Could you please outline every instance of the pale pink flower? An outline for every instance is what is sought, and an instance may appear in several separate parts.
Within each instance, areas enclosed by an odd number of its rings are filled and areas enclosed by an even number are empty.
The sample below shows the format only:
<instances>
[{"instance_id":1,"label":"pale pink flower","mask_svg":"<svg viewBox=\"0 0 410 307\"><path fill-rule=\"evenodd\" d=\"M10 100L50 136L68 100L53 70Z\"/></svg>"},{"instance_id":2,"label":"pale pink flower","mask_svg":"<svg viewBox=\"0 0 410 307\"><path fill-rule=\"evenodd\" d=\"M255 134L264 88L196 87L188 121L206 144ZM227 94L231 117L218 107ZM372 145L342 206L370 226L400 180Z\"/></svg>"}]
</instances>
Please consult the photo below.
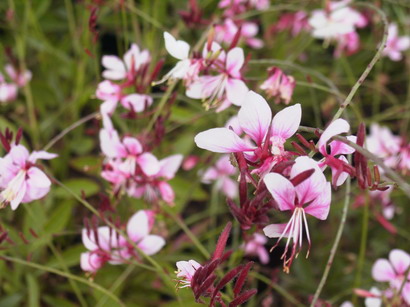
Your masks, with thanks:
<instances>
[{"instance_id":1,"label":"pale pink flower","mask_svg":"<svg viewBox=\"0 0 410 307\"><path fill-rule=\"evenodd\" d=\"M353 168L348 163L348 161L344 155L355 153L355 149L340 141L335 140L328 143L329 140L333 137L349 131L350 127L349 123L343 119L338 119L334 121L325 129L320 138L317 145L319 152L325 157L319 162L319 166L323 169L328 165L331 169L332 173L332 183L335 187L342 185L349 176L349 171ZM350 136L345 137L350 141L356 143L356 136ZM327 148L328 144L330 148L330 152L328 154Z\"/></svg>"},{"instance_id":2,"label":"pale pink flower","mask_svg":"<svg viewBox=\"0 0 410 307\"><path fill-rule=\"evenodd\" d=\"M198 77L186 90L186 95L191 98L206 100L208 106L219 105L218 111L222 111L232 104L240 106L248 90L246 85L242 78L241 70L245 60L242 48L236 47L232 49L225 54L217 43L213 43L211 58L217 56L214 60L213 68L218 68L219 75L207 75ZM209 50L204 49L205 58L209 58L208 51Z\"/></svg>"},{"instance_id":3,"label":"pale pink flower","mask_svg":"<svg viewBox=\"0 0 410 307\"><path fill-rule=\"evenodd\" d=\"M14 101L17 97L17 92L18 88L16 84L12 83L8 83L0 81L0 102L7 102Z\"/></svg>"},{"instance_id":4,"label":"pale pink flower","mask_svg":"<svg viewBox=\"0 0 410 307\"><path fill-rule=\"evenodd\" d=\"M302 11L297 11L299 12L290 13L286 13L281 15L278 22L274 25L272 30L279 33L284 31L285 30L290 30L290 31L293 37L297 35L301 32L310 30L310 27L308 23L308 16L306 12Z\"/></svg>"},{"instance_id":5,"label":"pale pink flower","mask_svg":"<svg viewBox=\"0 0 410 307\"><path fill-rule=\"evenodd\" d=\"M257 256L262 264L267 264L269 261L269 254L266 249L264 245L268 242L268 239L264 235L257 233L255 233L250 240L245 243L240 247L245 251L245 255L252 256Z\"/></svg>"},{"instance_id":6,"label":"pale pink flower","mask_svg":"<svg viewBox=\"0 0 410 307\"><path fill-rule=\"evenodd\" d=\"M240 138L236 133L228 128L214 128L200 133L195 136L195 142L200 148L219 153L228 153L243 152L248 160L255 162L259 161L262 163L260 171L262 174L269 171L273 165L285 158L286 154L284 147L286 140L292 136L297 130L299 126L301 118L301 106L298 104L288 107L279 112L272 118L272 113L268 104L264 98L253 91L249 91L244 98L242 106L238 113L238 118L240 127L247 137L253 140L253 143L245 139ZM263 153L264 142L270 142L269 153ZM269 135L269 139L265 138Z\"/></svg>"},{"instance_id":7,"label":"pale pink flower","mask_svg":"<svg viewBox=\"0 0 410 307\"><path fill-rule=\"evenodd\" d=\"M199 73L202 67L202 59L192 59L189 57L190 45L184 41L180 40L176 40L170 33L164 31L164 35L165 45L166 49L171 56L179 60L173 69L172 69L159 81L155 83L158 84L163 82L169 79L183 79L186 86L189 86L193 81L197 79Z\"/></svg>"},{"instance_id":8,"label":"pale pink flower","mask_svg":"<svg viewBox=\"0 0 410 307\"><path fill-rule=\"evenodd\" d=\"M231 164L229 155L224 155L218 159L214 166L209 168L203 173L202 178L203 183L209 184L214 181L217 189L223 192L227 197L232 198L237 197L238 191L238 183L231 178L231 176L236 174L236 168Z\"/></svg>"},{"instance_id":9,"label":"pale pink flower","mask_svg":"<svg viewBox=\"0 0 410 307\"><path fill-rule=\"evenodd\" d=\"M135 182L132 183L128 189L127 193L133 197L139 198L143 197L152 203L154 203L161 199L169 205L173 205L175 194L171 186L168 181L175 177L175 175L179 168L183 160L183 156L179 154L176 154L163 159L159 161L159 168L157 172L140 178L135 178Z\"/></svg>"},{"instance_id":10,"label":"pale pink flower","mask_svg":"<svg viewBox=\"0 0 410 307\"><path fill-rule=\"evenodd\" d=\"M158 235L150 234L154 224L155 213L150 210L140 210L135 213L128 221L126 229L128 237L131 239L142 252L148 255L153 255L159 252L165 244L164 238ZM128 242L125 238L120 237L119 241L119 245L122 249L120 253L123 258L127 259L134 255L135 251L133 245Z\"/></svg>"},{"instance_id":11,"label":"pale pink flower","mask_svg":"<svg viewBox=\"0 0 410 307\"><path fill-rule=\"evenodd\" d=\"M244 40L246 44L253 48L257 49L262 48L264 44L262 40L255 38L259 30L257 24L250 22L241 22L241 28L231 19L227 17L222 24L217 24L215 27L215 35L214 40L220 43L231 44L235 38L240 28L241 30L240 37Z\"/></svg>"},{"instance_id":12,"label":"pale pink flower","mask_svg":"<svg viewBox=\"0 0 410 307\"><path fill-rule=\"evenodd\" d=\"M270 73L270 77L265 81L261 84L260 89L264 90L269 97L275 97L275 103L280 103L278 102L283 101L286 105L289 104L296 84L295 79L291 76L286 75L283 71L276 67L272 67L274 68L269 69Z\"/></svg>"},{"instance_id":13,"label":"pale pink flower","mask_svg":"<svg viewBox=\"0 0 410 307\"><path fill-rule=\"evenodd\" d=\"M31 79L32 78L32 74L31 71L27 70L23 72L21 72L15 69L13 65L9 64L8 63L5 67L5 71L6 71L10 78L18 87L22 87L26 85Z\"/></svg>"},{"instance_id":14,"label":"pale pink flower","mask_svg":"<svg viewBox=\"0 0 410 307\"><path fill-rule=\"evenodd\" d=\"M355 32L356 28L361 28L367 25L368 22L365 16L356 10L346 6L352 1L348 0L342 0L344 1L330 2L328 10L321 9L313 11L311 16L309 19L309 24L312 28L312 34L315 38L324 39L336 39L351 32Z\"/></svg>"},{"instance_id":15,"label":"pale pink flower","mask_svg":"<svg viewBox=\"0 0 410 307\"><path fill-rule=\"evenodd\" d=\"M392 22L389 26L388 31L388 35L386 44L386 48L384 49L382 54L389 57L392 61L400 61L402 58L402 52L410 48L410 36L398 36L398 29L397 24L393 23Z\"/></svg>"},{"instance_id":16,"label":"pale pink flower","mask_svg":"<svg viewBox=\"0 0 410 307\"><path fill-rule=\"evenodd\" d=\"M392 219L396 210L394 205L391 199L391 193L393 192L393 188L391 185L387 190L381 191L377 190L369 192L372 201L378 201L381 203L382 207L382 211L385 218L389 220Z\"/></svg>"},{"instance_id":17,"label":"pale pink flower","mask_svg":"<svg viewBox=\"0 0 410 307\"><path fill-rule=\"evenodd\" d=\"M351 55L355 53L359 50L360 44L360 38L357 32L351 32L343 35L341 35L336 39L337 41L337 45L334 52L334 57L339 58L342 54Z\"/></svg>"},{"instance_id":18,"label":"pale pink flower","mask_svg":"<svg viewBox=\"0 0 410 307\"><path fill-rule=\"evenodd\" d=\"M381 282L389 282L390 288L394 291L399 291L404 281L404 287L401 293L401 296L406 303L410 305L410 274L406 276L406 272L410 265L410 255L404 251L397 249L393 249L389 254L389 260L385 259L378 259L373 266L372 271L372 275L375 280Z\"/></svg>"},{"instance_id":19,"label":"pale pink flower","mask_svg":"<svg viewBox=\"0 0 410 307\"><path fill-rule=\"evenodd\" d=\"M187 261L179 261L176 263L177 269L176 273L178 278L180 278L177 283L183 285L178 287L181 288L190 287L191 283L191 281L195 273L198 268L202 267L199 263L194 260L191 260Z\"/></svg>"},{"instance_id":20,"label":"pale pink flower","mask_svg":"<svg viewBox=\"0 0 410 307\"><path fill-rule=\"evenodd\" d=\"M44 197L50 191L51 182L44 172L37 167L35 163L39 159L52 159L58 156L57 155L43 151L33 151L30 155L26 148L22 145L13 145L5 157L0 158L0 188L2 189L0 196L1 207L5 207L5 204L10 204L12 210L16 210L20 203L27 203Z\"/></svg>"},{"instance_id":21,"label":"pale pink flower","mask_svg":"<svg viewBox=\"0 0 410 307\"><path fill-rule=\"evenodd\" d=\"M105 69L102 74L103 77L107 79L114 80L132 79L136 71L141 68L141 66L149 63L150 59L150 53L146 50L140 50L137 44L132 44L130 49L125 53L123 60L116 56L102 56L102 64Z\"/></svg>"},{"instance_id":22,"label":"pale pink flower","mask_svg":"<svg viewBox=\"0 0 410 307\"><path fill-rule=\"evenodd\" d=\"M147 176L156 174L160 169L160 165L156 157L152 153L144 152L142 145L136 138L130 137L124 137L121 141L117 132L113 127L110 119L106 114L103 118L104 128L99 131L100 143L101 149L107 158L121 160L121 162L118 166L119 170L128 176L132 176L136 174L137 168L140 168Z\"/></svg>"},{"instance_id":23,"label":"pale pink flower","mask_svg":"<svg viewBox=\"0 0 410 307\"><path fill-rule=\"evenodd\" d=\"M295 163L292 167L290 174L290 180L277 173L268 173L263 179L266 186L281 211L292 211L292 216L288 223L284 224L273 224L266 226L263 230L266 236L273 238L278 238L276 246L283 237L288 237L285 250L282 256L284 260L284 269L287 273L293 260L301 250L304 228L309 245L308 256L310 248L310 238L306 216L307 213L321 220L326 220L329 212L331 199L331 186L320 169L316 161L306 156L302 156L295 159ZM300 183L296 186L290 181L301 173L313 169L314 173L308 178ZM291 254L288 256L288 248L291 239L293 243Z\"/></svg>"},{"instance_id":24,"label":"pale pink flower","mask_svg":"<svg viewBox=\"0 0 410 307\"><path fill-rule=\"evenodd\" d=\"M117 106L118 102L126 109L137 113L142 112L153 104L153 98L148 95L135 93L127 95L123 95L121 86L112 82L108 80L105 80L99 83L96 93L96 97L104 101L101 105L100 108L101 113L109 115L113 114Z\"/></svg>"}]
</instances>

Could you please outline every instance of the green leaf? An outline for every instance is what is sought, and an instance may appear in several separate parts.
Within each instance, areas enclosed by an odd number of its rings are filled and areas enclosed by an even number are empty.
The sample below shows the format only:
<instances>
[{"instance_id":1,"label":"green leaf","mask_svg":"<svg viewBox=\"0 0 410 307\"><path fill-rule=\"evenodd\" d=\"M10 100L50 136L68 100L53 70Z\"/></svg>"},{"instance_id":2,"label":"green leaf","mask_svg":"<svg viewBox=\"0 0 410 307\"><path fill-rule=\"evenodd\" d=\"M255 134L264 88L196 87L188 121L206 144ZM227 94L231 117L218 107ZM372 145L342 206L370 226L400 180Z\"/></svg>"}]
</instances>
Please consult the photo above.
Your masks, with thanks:
<instances>
[{"instance_id":1,"label":"green leaf","mask_svg":"<svg viewBox=\"0 0 410 307\"><path fill-rule=\"evenodd\" d=\"M34 276L30 274L26 274L27 287L28 293L28 306L32 307L36 307L40 306L39 301L39 292L40 294L39 286L35 277L32 277Z\"/></svg>"},{"instance_id":2,"label":"green leaf","mask_svg":"<svg viewBox=\"0 0 410 307\"><path fill-rule=\"evenodd\" d=\"M46 234L52 234L57 233L63 230L66 226L71 216L71 211L73 207L73 202L71 201L66 201L61 203L53 210L53 211L49 217L48 221L45 226L44 230Z\"/></svg>"},{"instance_id":3,"label":"green leaf","mask_svg":"<svg viewBox=\"0 0 410 307\"><path fill-rule=\"evenodd\" d=\"M81 195L83 191L87 197L94 195L98 193L100 189L99 185L97 183L90 179L82 178L72 178L62 182L64 185L75 193L79 195ZM66 198L71 198L71 196L66 190L61 187L56 187L54 192L57 197Z\"/></svg>"}]
</instances>

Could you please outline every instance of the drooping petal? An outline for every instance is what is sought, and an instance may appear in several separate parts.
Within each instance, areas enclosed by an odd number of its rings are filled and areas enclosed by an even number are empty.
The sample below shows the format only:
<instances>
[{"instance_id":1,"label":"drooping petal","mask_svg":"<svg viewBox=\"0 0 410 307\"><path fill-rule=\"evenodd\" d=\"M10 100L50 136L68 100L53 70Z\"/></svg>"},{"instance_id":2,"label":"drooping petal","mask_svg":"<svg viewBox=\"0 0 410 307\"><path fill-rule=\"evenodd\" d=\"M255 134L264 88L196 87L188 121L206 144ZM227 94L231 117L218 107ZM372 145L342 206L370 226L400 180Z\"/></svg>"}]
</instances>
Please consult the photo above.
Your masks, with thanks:
<instances>
[{"instance_id":1,"label":"drooping petal","mask_svg":"<svg viewBox=\"0 0 410 307\"><path fill-rule=\"evenodd\" d=\"M239 123L243 131L253 139L256 143L260 145L263 141L267 133L271 123L272 119L272 115L271 110L265 99L260 95L250 90L246 95L241 108L238 113L238 117Z\"/></svg>"},{"instance_id":2,"label":"drooping petal","mask_svg":"<svg viewBox=\"0 0 410 307\"><path fill-rule=\"evenodd\" d=\"M195 142L198 147L204 149L214 152L221 153L228 153L248 151L252 151L254 148L249 145L231 130L226 128L214 128L200 133L195 136Z\"/></svg>"},{"instance_id":3,"label":"drooping petal","mask_svg":"<svg viewBox=\"0 0 410 307\"><path fill-rule=\"evenodd\" d=\"M295 105L287 107L282 110L275 115L272 121L272 136L278 136L283 139L287 139L291 137L297 130L300 124L301 120L301 105L296 103Z\"/></svg>"},{"instance_id":4,"label":"drooping petal","mask_svg":"<svg viewBox=\"0 0 410 307\"><path fill-rule=\"evenodd\" d=\"M138 243L138 247L147 255L151 255L155 254L160 251L165 244L165 240L161 237L157 235L149 235L145 237L144 237L141 242Z\"/></svg>"},{"instance_id":5,"label":"drooping petal","mask_svg":"<svg viewBox=\"0 0 410 307\"><path fill-rule=\"evenodd\" d=\"M295 188L291 182L287 179L281 175L277 173L269 173L263 178L264 184L265 182L266 187L271 194L273 198L277 203L280 210L283 211L288 210L292 210L295 206L294 202L296 194L295 193Z\"/></svg>"},{"instance_id":6,"label":"drooping petal","mask_svg":"<svg viewBox=\"0 0 410 307\"><path fill-rule=\"evenodd\" d=\"M326 185L324 188L323 192L311 202L308 206L304 208L305 212L321 220L326 220L329 213L330 208L331 196L331 185L328 181Z\"/></svg>"},{"instance_id":7,"label":"drooping petal","mask_svg":"<svg viewBox=\"0 0 410 307\"><path fill-rule=\"evenodd\" d=\"M175 58L179 59L180 60L188 59L190 47L189 44L184 41L180 40L176 40L170 33L166 32L164 32L165 47L169 54Z\"/></svg>"},{"instance_id":8,"label":"drooping petal","mask_svg":"<svg viewBox=\"0 0 410 307\"><path fill-rule=\"evenodd\" d=\"M391 251L389 255L389 259L395 271L398 275L402 275L406 272L410 265L410 255L402 250L396 249L395 249Z\"/></svg>"},{"instance_id":9,"label":"drooping petal","mask_svg":"<svg viewBox=\"0 0 410 307\"><path fill-rule=\"evenodd\" d=\"M388 260L384 259L378 259L373 266L372 271L372 276L376 281L383 282L387 282L392 280L396 277L396 273L395 273L393 268Z\"/></svg>"},{"instance_id":10,"label":"drooping petal","mask_svg":"<svg viewBox=\"0 0 410 307\"><path fill-rule=\"evenodd\" d=\"M263 231L266 236L270 238L278 238L282 236L287 237L288 235L288 233L284 234L283 233L287 225L287 223L283 223L281 224L271 224L263 228Z\"/></svg>"},{"instance_id":11,"label":"drooping petal","mask_svg":"<svg viewBox=\"0 0 410 307\"><path fill-rule=\"evenodd\" d=\"M176 154L163 159L159 161L160 166L160 170L158 174L157 175L158 177L162 177L169 180L170 179L174 178L175 174L178 170L181 164L183 159L183 155L179 154Z\"/></svg>"},{"instance_id":12,"label":"drooping petal","mask_svg":"<svg viewBox=\"0 0 410 307\"><path fill-rule=\"evenodd\" d=\"M317 146L319 150L322 154L326 154L326 145L328 141L329 140L334 136L338 135L342 133L346 133L349 131L350 127L349 123L345 120L339 118L331 123L324 131L321 136L317 144Z\"/></svg>"},{"instance_id":13,"label":"drooping petal","mask_svg":"<svg viewBox=\"0 0 410 307\"><path fill-rule=\"evenodd\" d=\"M146 210L141 210L137 212L128 220L127 227L127 233L130 239L134 241L134 242L138 242L139 241L148 235L150 230L149 223L149 218L145 211Z\"/></svg>"},{"instance_id":14,"label":"drooping petal","mask_svg":"<svg viewBox=\"0 0 410 307\"><path fill-rule=\"evenodd\" d=\"M159 172L160 168L160 165L158 159L152 154L147 152L140 155L137 159L138 163L142 170L146 175L151 176L155 175Z\"/></svg>"}]
</instances>

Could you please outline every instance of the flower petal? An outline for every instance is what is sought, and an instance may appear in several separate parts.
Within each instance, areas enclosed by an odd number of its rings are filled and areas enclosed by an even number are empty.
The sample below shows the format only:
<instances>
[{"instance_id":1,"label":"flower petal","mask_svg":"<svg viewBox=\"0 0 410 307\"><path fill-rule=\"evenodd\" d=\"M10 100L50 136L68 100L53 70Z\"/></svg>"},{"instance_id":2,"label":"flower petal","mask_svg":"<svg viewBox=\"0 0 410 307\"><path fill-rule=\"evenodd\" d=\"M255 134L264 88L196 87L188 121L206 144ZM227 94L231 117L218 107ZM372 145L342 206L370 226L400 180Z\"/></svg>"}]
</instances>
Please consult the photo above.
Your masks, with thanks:
<instances>
[{"instance_id":1,"label":"flower petal","mask_svg":"<svg viewBox=\"0 0 410 307\"><path fill-rule=\"evenodd\" d=\"M268 104L264 98L260 95L250 90L246 95L243 103L241 108L238 113L238 117L239 123L243 131L248 135L259 145L262 143L267 133L271 123L272 119L272 115L271 110Z\"/></svg>"},{"instance_id":2,"label":"flower petal","mask_svg":"<svg viewBox=\"0 0 410 307\"><path fill-rule=\"evenodd\" d=\"M138 163L142 170L146 175L151 176L155 175L159 172L160 168L160 166L159 162L155 156L152 154L148 152L144 153L138 157Z\"/></svg>"},{"instance_id":3,"label":"flower petal","mask_svg":"<svg viewBox=\"0 0 410 307\"><path fill-rule=\"evenodd\" d=\"M166 32L164 32L165 47L169 54L175 58L180 59L178 60L183 60L188 58L190 48L189 44L184 41L180 40L176 40L170 33Z\"/></svg>"},{"instance_id":4,"label":"flower petal","mask_svg":"<svg viewBox=\"0 0 410 307\"><path fill-rule=\"evenodd\" d=\"M349 123L346 120L342 119L338 119L334 121L324 130L317 144L317 146L319 150L322 154L326 154L327 153L326 149L326 145L328 141L329 140L334 136L338 135L342 133L346 133L349 131L350 127Z\"/></svg>"},{"instance_id":5,"label":"flower petal","mask_svg":"<svg viewBox=\"0 0 410 307\"><path fill-rule=\"evenodd\" d=\"M404 251L399 249L395 249L391 251L389 255L389 259L395 271L398 275L404 275L404 274L409 267L410 265L410 255Z\"/></svg>"},{"instance_id":6,"label":"flower petal","mask_svg":"<svg viewBox=\"0 0 410 307\"><path fill-rule=\"evenodd\" d=\"M145 254L150 255L156 254L156 253L160 251L165 244L165 240L161 237L157 235L149 235L142 239L142 240L138 245L138 246Z\"/></svg>"},{"instance_id":7,"label":"flower petal","mask_svg":"<svg viewBox=\"0 0 410 307\"><path fill-rule=\"evenodd\" d=\"M342 154L351 154L355 152L355 149L344 143L340 141L336 140L329 143L330 149L330 155L334 156ZM350 141L356 143L357 137L355 136L347 136L346 138Z\"/></svg>"},{"instance_id":8,"label":"flower petal","mask_svg":"<svg viewBox=\"0 0 410 307\"><path fill-rule=\"evenodd\" d=\"M249 90L245 83L242 80L230 78L227 80L226 87L226 95L228 100L233 104L239 106L241 106L244 100L246 94Z\"/></svg>"},{"instance_id":9,"label":"flower petal","mask_svg":"<svg viewBox=\"0 0 410 307\"><path fill-rule=\"evenodd\" d=\"M331 196L331 185L328 181L322 193L311 202L308 206L304 208L305 212L321 220L326 220L329 213L330 208Z\"/></svg>"},{"instance_id":10,"label":"flower petal","mask_svg":"<svg viewBox=\"0 0 410 307\"><path fill-rule=\"evenodd\" d=\"M243 140L231 130L226 128L213 128L200 133L195 136L195 142L198 147L204 149L214 152L221 153L230 153L237 152L250 151L254 149L254 148L250 146Z\"/></svg>"},{"instance_id":11,"label":"flower petal","mask_svg":"<svg viewBox=\"0 0 410 307\"><path fill-rule=\"evenodd\" d=\"M373 266L372 271L372 275L375 280L381 282L387 282L392 280L396 277L396 273L395 273L393 268L388 260L384 259L378 259Z\"/></svg>"},{"instance_id":12,"label":"flower petal","mask_svg":"<svg viewBox=\"0 0 410 307\"><path fill-rule=\"evenodd\" d=\"M291 182L287 179L281 175L276 173L269 173L263 178L264 184L265 182L266 187L271 194L273 198L277 203L280 210L283 211L287 210L291 210L295 207L294 202L296 194L295 193L295 188Z\"/></svg>"},{"instance_id":13,"label":"flower petal","mask_svg":"<svg viewBox=\"0 0 410 307\"><path fill-rule=\"evenodd\" d=\"M297 130L300 124L301 120L301 104L296 104L285 108L281 111L277 113L274 117L272 121L272 136L279 136L283 139L287 139L291 137Z\"/></svg>"},{"instance_id":14,"label":"flower petal","mask_svg":"<svg viewBox=\"0 0 410 307\"><path fill-rule=\"evenodd\" d=\"M278 238L282 236L285 229L287 225L287 223L283 223L281 224L270 224L263 228L263 231L266 236L270 238ZM288 235L288 233L283 236L285 237L289 236Z\"/></svg>"},{"instance_id":15,"label":"flower petal","mask_svg":"<svg viewBox=\"0 0 410 307\"><path fill-rule=\"evenodd\" d=\"M167 179L171 179L174 178L175 174L178 170L181 164L183 159L183 155L179 154L176 154L163 159L159 161L160 166L160 170L158 174L156 175L159 177L163 177Z\"/></svg>"},{"instance_id":16,"label":"flower petal","mask_svg":"<svg viewBox=\"0 0 410 307\"><path fill-rule=\"evenodd\" d=\"M243 49L239 47L235 47L228 52L226 58L226 68L229 74L235 77L240 77L241 74L240 71L244 63L244 54Z\"/></svg>"},{"instance_id":17,"label":"flower petal","mask_svg":"<svg viewBox=\"0 0 410 307\"><path fill-rule=\"evenodd\" d=\"M107 79L114 80L120 80L126 77L126 70L124 64L121 59L120 59L116 56L103 56L102 59L102 64L106 69L107 70L103 71L102 76Z\"/></svg>"},{"instance_id":18,"label":"flower petal","mask_svg":"<svg viewBox=\"0 0 410 307\"><path fill-rule=\"evenodd\" d=\"M135 213L128 221L127 226L127 233L130 239L134 241L135 242L137 242L148 235L150 230L149 224L149 217L145 211L146 210L140 210Z\"/></svg>"}]
</instances>

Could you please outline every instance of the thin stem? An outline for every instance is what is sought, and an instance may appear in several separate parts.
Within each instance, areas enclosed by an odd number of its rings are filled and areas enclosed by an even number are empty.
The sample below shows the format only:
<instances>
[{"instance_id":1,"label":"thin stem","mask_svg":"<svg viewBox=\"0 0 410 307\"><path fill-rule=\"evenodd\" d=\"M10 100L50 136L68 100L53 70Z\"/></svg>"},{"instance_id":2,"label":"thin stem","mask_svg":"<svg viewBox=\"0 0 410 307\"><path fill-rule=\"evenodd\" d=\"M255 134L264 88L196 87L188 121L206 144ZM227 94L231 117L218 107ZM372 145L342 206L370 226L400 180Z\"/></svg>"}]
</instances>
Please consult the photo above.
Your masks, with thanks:
<instances>
[{"instance_id":1,"label":"thin stem","mask_svg":"<svg viewBox=\"0 0 410 307\"><path fill-rule=\"evenodd\" d=\"M0 258L4 260L20 264L40 270L64 277L70 279L75 280L97 290L109 297L115 301L121 306L125 306L125 304L117 297L112 293L106 289L97 284L93 283L88 280L66 272L60 271L56 269L41 265L30 261L30 262L18 258L2 255L1 254Z\"/></svg>"},{"instance_id":2,"label":"thin stem","mask_svg":"<svg viewBox=\"0 0 410 307\"><path fill-rule=\"evenodd\" d=\"M330 270L332 266L333 262L343 231L346 221L349 207L350 199L351 183L351 179L349 176L346 182L345 200L342 211L342 215L337 233L332 247L329 256L326 266L318 287L316 290L315 294L310 306L314 307L324 287L328 277Z\"/></svg>"},{"instance_id":3,"label":"thin stem","mask_svg":"<svg viewBox=\"0 0 410 307\"><path fill-rule=\"evenodd\" d=\"M384 12L375 6L369 3L356 3L355 6L363 6L368 7L376 11L381 17L383 24L384 24L383 37L381 42L376 53L361 75L352 88L350 92L344 102L340 106L333 118L333 121L339 118L347 107L351 102L354 96L359 88L365 80L368 75L374 66L380 58L382 54L382 52L386 46L387 37L388 33L388 23L387 18Z\"/></svg>"},{"instance_id":4,"label":"thin stem","mask_svg":"<svg viewBox=\"0 0 410 307\"><path fill-rule=\"evenodd\" d=\"M144 12L136 7L135 6L132 1L126 3L125 4L130 11L135 14L139 16L143 19L144 19L149 23L158 29L162 31L165 31L165 29L161 23L160 23L149 15Z\"/></svg>"},{"instance_id":5,"label":"thin stem","mask_svg":"<svg viewBox=\"0 0 410 307\"><path fill-rule=\"evenodd\" d=\"M385 176L396 182L399 188L405 193L408 198L410 198L410 185L396 172L389 167L384 164L383 159L378 157L364 148L360 146L355 143L350 141L345 137L340 136L336 136L332 139L338 140L348 145L356 150L382 168L385 172ZM313 133L316 131L323 132L322 130L315 128L300 126L298 130Z\"/></svg>"},{"instance_id":6,"label":"thin stem","mask_svg":"<svg viewBox=\"0 0 410 307\"><path fill-rule=\"evenodd\" d=\"M56 136L48 143L44 146L43 150L46 151L50 149L50 148L67 134L76 128L80 126L86 122L95 118L101 113L97 112L94 112L84 117L73 123L73 124L66 128L60 133Z\"/></svg>"}]
</instances>

